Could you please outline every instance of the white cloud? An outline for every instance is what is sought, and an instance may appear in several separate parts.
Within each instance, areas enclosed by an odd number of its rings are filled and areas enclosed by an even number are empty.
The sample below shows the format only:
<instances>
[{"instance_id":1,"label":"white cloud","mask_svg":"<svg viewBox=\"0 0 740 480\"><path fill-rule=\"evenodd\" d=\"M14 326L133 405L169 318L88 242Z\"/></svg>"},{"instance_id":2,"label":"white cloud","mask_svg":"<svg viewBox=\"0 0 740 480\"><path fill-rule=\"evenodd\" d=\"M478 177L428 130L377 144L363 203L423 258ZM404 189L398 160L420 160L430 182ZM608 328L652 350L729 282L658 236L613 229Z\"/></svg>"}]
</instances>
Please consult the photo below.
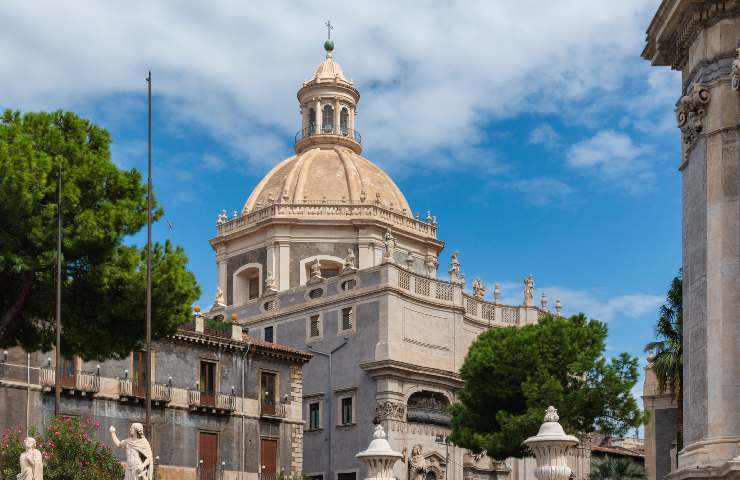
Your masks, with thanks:
<instances>
[{"instance_id":1,"label":"white cloud","mask_svg":"<svg viewBox=\"0 0 740 480\"><path fill-rule=\"evenodd\" d=\"M569 167L594 176L606 182L617 184L635 193L650 185L653 174L652 166L645 156L653 152L650 146L635 143L629 135L611 130L601 130L591 137L571 146L566 153L566 162Z\"/></svg>"},{"instance_id":2,"label":"white cloud","mask_svg":"<svg viewBox=\"0 0 740 480\"><path fill-rule=\"evenodd\" d=\"M541 144L548 148L553 148L559 145L561 137L549 124L543 123L531 131L529 137L529 142L533 144Z\"/></svg>"},{"instance_id":3,"label":"white cloud","mask_svg":"<svg viewBox=\"0 0 740 480\"><path fill-rule=\"evenodd\" d=\"M509 189L517 192L523 194L524 199L532 205L537 206L547 205L555 201L561 201L572 194L574 190L567 184L555 178L543 177L535 177L516 180L501 185L507 185Z\"/></svg>"},{"instance_id":4,"label":"white cloud","mask_svg":"<svg viewBox=\"0 0 740 480\"><path fill-rule=\"evenodd\" d=\"M123 95L145 95L145 71L152 69L156 112L174 128L183 124L201 128L230 145L238 155L263 166L275 163L288 149L299 122L294 92L322 59L323 23L331 15L336 45L335 56L363 93L357 124L374 156L386 166L399 160L424 165L429 152L479 143L486 121L525 113L568 112L572 105L619 89L639 69L650 70L637 56L644 38L644 30L658 0L627 0L595 4L590 0L497 2L442 2L431 8L426 3L385 1L366 3L329 1L312 3L310 8L289 2L253 3L221 0L207 3L58 1L0 2L0 16L4 21L0 42L4 47L0 71L5 106L22 109L90 108L113 122ZM447 169L449 162L432 165Z\"/></svg>"}]
</instances>

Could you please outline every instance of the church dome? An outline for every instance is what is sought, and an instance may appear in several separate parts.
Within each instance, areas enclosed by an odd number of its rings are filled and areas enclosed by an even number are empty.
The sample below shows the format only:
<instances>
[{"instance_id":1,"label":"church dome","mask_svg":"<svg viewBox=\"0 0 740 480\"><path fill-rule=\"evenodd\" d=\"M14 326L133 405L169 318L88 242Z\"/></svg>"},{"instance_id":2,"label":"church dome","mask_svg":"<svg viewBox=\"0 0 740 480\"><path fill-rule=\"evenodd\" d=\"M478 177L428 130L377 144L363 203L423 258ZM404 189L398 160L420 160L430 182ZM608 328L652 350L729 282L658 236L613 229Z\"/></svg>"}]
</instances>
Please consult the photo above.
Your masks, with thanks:
<instances>
[{"instance_id":1,"label":"church dome","mask_svg":"<svg viewBox=\"0 0 740 480\"><path fill-rule=\"evenodd\" d=\"M411 210L407 201L403 194L393 181L381 168L349 148L341 145L325 144L306 149L278 164L263 178L251 194L243 209L243 215L275 203L290 204L318 204L322 203L337 204L376 204L411 217Z\"/></svg>"}]
</instances>

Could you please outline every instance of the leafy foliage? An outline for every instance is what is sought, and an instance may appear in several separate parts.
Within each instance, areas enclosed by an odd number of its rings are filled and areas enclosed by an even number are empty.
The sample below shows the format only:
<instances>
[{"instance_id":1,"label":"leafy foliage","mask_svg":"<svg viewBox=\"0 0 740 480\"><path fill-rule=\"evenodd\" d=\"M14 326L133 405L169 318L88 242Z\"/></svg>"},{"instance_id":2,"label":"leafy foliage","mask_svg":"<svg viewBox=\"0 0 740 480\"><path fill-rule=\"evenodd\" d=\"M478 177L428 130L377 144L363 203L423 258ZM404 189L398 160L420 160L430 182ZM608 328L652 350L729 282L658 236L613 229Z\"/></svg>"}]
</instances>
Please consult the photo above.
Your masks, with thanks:
<instances>
[{"instance_id":1,"label":"leafy foliage","mask_svg":"<svg viewBox=\"0 0 740 480\"><path fill-rule=\"evenodd\" d=\"M594 459L591 463L591 472L588 480L642 480L646 478L646 473L644 467L629 458L618 458L606 456L600 459Z\"/></svg>"},{"instance_id":2,"label":"leafy foliage","mask_svg":"<svg viewBox=\"0 0 740 480\"><path fill-rule=\"evenodd\" d=\"M31 432L44 459L44 478L48 480L117 480L124 477L124 470L107 445L96 440L99 424L92 421L82 423L76 417L58 417L53 419L43 435ZM7 431L3 434L0 446L0 470L3 478L14 478L20 472L19 457L24 450L21 429Z\"/></svg>"},{"instance_id":3,"label":"leafy foliage","mask_svg":"<svg viewBox=\"0 0 740 480\"><path fill-rule=\"evenodd\" d=\"M594 431L618 435L642 424L643 417L630 391L638 379L638 360L625 352L608 361L603 357L607 328L605 324L579 314L569 318L545 316L537 325L492 329L480 335L470 348L460 373L465 383L456 403L451 406L453 432L450 439L457 445L477 451L486 450L489 456L502 460L508 457L523 457L528 453L521 444L527 437L536 434L548 405L555 405L558 409L565 431L583 434Z\"/></svg>"},{"instance_id":4,"label":"leafy foliage","mask_svg":"<svg viewBox=\"0 0 740 480\"><path fill-rule=\"evenodd\" d=\"M660 307L659 314L655 329L658 340L648 343L644 350L652 355L652 368L658 382L658 389L660 393L670 392L676 401L677 407L677 442L679 450L683 445L682 431L683 413L682 389L683 381L683 370L682 353L683 331L682 290L682 270L673 280L667 295L667 302Z\"/></svg>"},{"instance_id":5,"label":"leafy foliage","mask_svg":"<svg viewBox=\"0 0 740 480\"><path fill-rule=\"evenodd\" d=\"M63 169L62 214L63 241L62 302L63 327L62 350L66 355L79 354L85 359L119 357L140 346L144 335L145 287L145 259L143 250L122 244L124 238L137 232L146 224L146 189L137 170L120 170L111 160L108 132L69 112L19 114L6 110L0 118L0 236L0 347L20 345L29 351L50 349L54 334L55 280L59 167ZM186 270L187 259L183 250L167 243L153 247L153 337L169 334L188 316L190 306L200 293L194 276ZM162 216L162 210L155 207L154 218Z\"/></svg>"}]
</instances>

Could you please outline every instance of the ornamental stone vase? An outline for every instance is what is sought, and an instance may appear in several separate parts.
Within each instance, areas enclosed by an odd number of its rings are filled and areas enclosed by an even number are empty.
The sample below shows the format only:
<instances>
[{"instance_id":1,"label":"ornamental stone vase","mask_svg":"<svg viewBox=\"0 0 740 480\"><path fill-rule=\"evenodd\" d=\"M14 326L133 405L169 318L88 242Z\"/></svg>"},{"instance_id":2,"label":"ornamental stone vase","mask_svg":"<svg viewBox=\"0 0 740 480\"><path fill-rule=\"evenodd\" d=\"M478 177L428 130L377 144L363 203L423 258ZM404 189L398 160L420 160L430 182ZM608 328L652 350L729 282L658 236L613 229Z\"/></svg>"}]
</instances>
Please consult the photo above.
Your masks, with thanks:
<instances>
[{"instance_id":1,"label":"ornamental stone vase","mask_svg":"<svg viewBox=\"0 0 740 480\"><path fill-rule=\"evenodd\" d=\"M379 423L375 428L372 440L366 450L356 454L356 458L368 466L368 475L367 480L393 480L393 466L398 460L402 458L402 454L393 450L386 439L386 435L382 426Z\"/></svg>"},{"instance_id":2,"label":"ornamental stone vase","mask_svg":"<svg viewBox=\"0 0 740 480\"><path fill-rule=\"evenodd\" d=\"M539 480L567 480L572 472L567 463L568 451L579 443L578 439L571 435L566 435L562 427L558 422L559 418L556 409L550 405L546 411L544 422L541 426L537 435L529 438L522 443L532 451L536 459L535 477Z\"/></svg>"}]
</instances>

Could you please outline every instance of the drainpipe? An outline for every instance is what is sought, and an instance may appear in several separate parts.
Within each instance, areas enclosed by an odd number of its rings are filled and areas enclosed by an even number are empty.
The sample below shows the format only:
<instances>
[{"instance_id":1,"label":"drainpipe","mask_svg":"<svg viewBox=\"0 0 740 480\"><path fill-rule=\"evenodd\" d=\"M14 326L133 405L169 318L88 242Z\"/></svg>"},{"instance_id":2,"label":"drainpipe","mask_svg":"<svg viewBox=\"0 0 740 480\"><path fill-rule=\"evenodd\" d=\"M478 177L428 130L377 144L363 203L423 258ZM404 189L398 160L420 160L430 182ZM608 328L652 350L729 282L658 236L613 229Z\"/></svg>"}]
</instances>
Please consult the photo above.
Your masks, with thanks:
<instances>
[{"instance_id":1,"label":"drainpipe","mask_svg":"<svg viewBox=\"0 0 740 480\"><path fill-rule=\"evenodd\" d=\"M333 415L332 398L333 394L332 389L332 355L347 344L349 340L349 337L344 337L343 343L336 347L328 353L316 350L310 345L307 347L310 352L324 356L328 358L328 381L327 404L328 415L327 434L328 449L327 450L327 474L325 478L328 480L333 480L332 461L332 455L333 449L331 437L332 437L333 423L332 419Z\"/></svg>"},{"instance_id":2,"label":"drainpipe","mask_svg":"<svg viewBox=\"0 0 740 480\"><path fill-rule=\"evenodd\" d=\"M244 475L245 437L245 367L245 359L247 359L250 352L251 344L247 344L247 347L244 353L241 357L241 408L242 412L241 419L241 443L240 466L240 480L243 480Z\"/></svg>"}]
</instances>

